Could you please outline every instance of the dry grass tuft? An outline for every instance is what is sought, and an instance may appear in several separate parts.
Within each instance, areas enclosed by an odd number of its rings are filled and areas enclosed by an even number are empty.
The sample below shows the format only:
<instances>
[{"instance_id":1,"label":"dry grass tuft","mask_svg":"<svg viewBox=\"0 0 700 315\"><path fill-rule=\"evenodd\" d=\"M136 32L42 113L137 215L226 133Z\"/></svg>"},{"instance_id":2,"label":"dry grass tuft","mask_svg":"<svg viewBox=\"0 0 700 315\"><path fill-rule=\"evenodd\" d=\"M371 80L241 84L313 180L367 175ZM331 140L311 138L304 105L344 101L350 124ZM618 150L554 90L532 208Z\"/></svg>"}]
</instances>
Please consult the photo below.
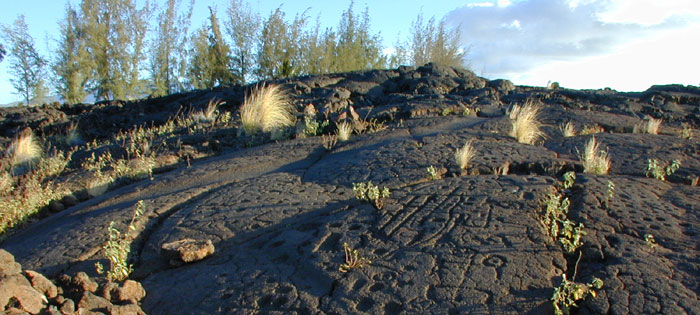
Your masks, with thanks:
<instances>
[{"instance_id":1,"label":"dry grass tuft","mask_svg":"<svg viewBox=\"0 0 700 315\"><path fill-rule=\"evenodd\" d=\"M540 138L544 138L544 133L540 130L541 124L538 120L538 115L541 108L532 101L528 101L524 106L514 105L510 113L510 117L512 125L512 129L509 136L516 138L520 143L533 144Z\"/></svg>"},{"instance_id":2,"label":"dry grass tuft","mask_svg":"<svg viewBox=\"0 0 700 315\"><path fill-rule=\"evenodd\" d=\"M662 124L663 120L661 119L649 118L651 119L646 120L646 122L639 122L641 123L635 125L633 129L633 133L642 133L653 134L657 135L658 134L660 129L660 125Z\"/></svg>"},{"instance_id":3,"label":"dry grass tuft","mask_svg":"<svg viewBox=\"0 0 700 315\"><path fill-rule=\"evenodd\" d=\"M226 103L218 99L211 99L208 103L206 108L202 111L195 113L192 117L196 122L200 122L207 123L215 121L218 115L218 107Z\"/></svg>"},{"instance_id":4,"label":"dry grass tuft","mask_svg":"<svg viewBox=\"0 0 700 315\"><path fill-rule=\"evenodd\" d=\"M475 150L473 144L473 139L469 139L471 140L466 141L463 147L459 148L455 153L455 160L461 170L466 170L475 155Z\"/></svg>"},{"instance_id":5,"label":"dry grass tuft","mask_svg":"<svg viewBox=\"0 0 700 315\"><path fill-rule=\"evenodd\" d=\"M577 135L576 128L575 130L575 125L570 121L565 124L560 125L560 129L564 137L572 137Z\"/></svg>"},{"instance_id":6,"label":"dry grass tuft","mask_svg":"<svg viewBox=\"0 0 700 315\"><path fill-rule=\"evenodd\" d=\"M603 174L608 174L611 166L611 161L606 151L600 150L599 144L593 136L585 145L584 153L582 156L579 152L579 157L584 167L584 172L586 173L602 175Z\"/></svg>"},{"instance_id":7,"label":"dry grass tuft","mask_svg":"<svg viewBox=\"0 0 700 315\"><path fill-rule=\"evenodd\" d=\"M9 146L7 152L10 163L13 168L19 166L26 166L31 169L38 162L42 154L42 150L41 145L37 142L30 128L26 128L20 132L20 133Z\"/></svg>"},{"instance_id":8,"label":"dry grass tuft","mask_svg":"<svg viewBox=\"0 0 700 315\"><path fill-rule=\"evenodd\" d=\"M246 134L254 134L260 132L271 132L280 129L290 127L295 125L296 119L294 112L294 108L284 93L278 85L265 85L263 84L256 87L246 98L244 103L241 107L240 114L244 130Z\"/></svg>"},{"instance_id":9,"label":"dry grass tuft","mask_svg":"<svg viewBox=\"0 0 700 315\"><path fill-rule=\"evenodd\" d=\"M337 125L337 132L338 140L342 141L346 141L349 140L354 129L354 128L353 124L346 122L342 122Z\"/></svg>"}]
</instances>

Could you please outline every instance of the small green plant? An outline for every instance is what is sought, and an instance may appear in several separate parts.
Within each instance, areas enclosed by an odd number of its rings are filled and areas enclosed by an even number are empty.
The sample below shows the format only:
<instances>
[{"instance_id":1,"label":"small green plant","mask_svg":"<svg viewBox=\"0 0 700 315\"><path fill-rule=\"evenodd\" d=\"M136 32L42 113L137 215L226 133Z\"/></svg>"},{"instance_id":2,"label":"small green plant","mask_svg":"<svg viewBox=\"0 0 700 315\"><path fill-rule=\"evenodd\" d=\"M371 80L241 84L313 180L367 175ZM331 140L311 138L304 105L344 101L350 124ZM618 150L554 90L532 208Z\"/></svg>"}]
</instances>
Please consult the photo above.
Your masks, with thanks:
<instances>
[{"instance_id":1,"label":"small green plant","mask_svg":"<svg viewBox=\"0 0 700 315\"><path fill-rule=\"evenodd\" d=\"M451 108L447 108L447 107L443 109L441 113L441 116L447 116L452 114L453 113L453 109Z\"/></svg>"},{"instance_id":2,"label":"small green plant","mask_svg":"<svg viewBox=\"0 0 700 315\"><path fill-rule=\"evenodd\" d=\"M659 180L665 181L667 175L670 175L674 173L680 168L681 164L680 160L677 159L672 161L670 164L667 162L663 162L656 159L648 159L647 171L645 175L648 177L653 177Z\"/></svg>"},{"instance_id":3,"label":"small green plant","mask_svg":"<svg viewBox=\"0 0 700 315\"><path fill-rule=\"evenodd\" d=\"M377 210L381 210L384 205L385 199L390 197L390 192L388 188L384 186L381 190L378 186L374 185L370 181L366 183L353 183L353 189L356 198L360 200L369 202L373 204Z\"/></svg>"},{"instance_id":4,"label":"small green plant","mask_svg":"<svg viewBox=\"0 0 700 315\"><path fill-rule=\"evenodd\" d=\"M122 233L116 228L116 223L111 220L108 230L108 240L103 246L104 253L110 264L110 268L106 275L108 281L121 281L126 279L133 270L133 265L128 263L128 258L130 251L130 246L135 236L131 234L136 231L136 224L138 220L145 211L145 206L142 200L139 200L134 211L126 232ZM100 262L95 263L96 271L100 274L104 273L104 268Z\"/></svg>"},{"instance_id":5,"label":"small green plant","mask_svg":"<svg viewBox=\"0 0 700 315\"><path fill-rule=\"evenodd\" d=\"M686 122L682 123L682 129L680 133L680 137L686 139L692 139L692 135L693 131L692 126L688 123L684 123Z\"/></svg>"},{"instance_id":6,"label":"small green plant","mask_svg":"<svg viewBox=\"0 0 700 315\"><path fill-rule=\"evenodd\" d=\"M567 172L563 175L564 182L563 180L563 188L565 189L569 189L572 187L573 187L576 177L576 176L575 172L571 171Z\"/></svg>"},{"instance_id":7,"label":"small green plant","mask_svg":"<svg viewBox=\"0 0 700 315\"><path fill-rule=\"evenodd\" d=\"M345 262L339 266L339 271L344 273L356 268L360 268L372 263L369 259L362 257L357 249L352 249L347 243L343 243L344 250L345 254Z\"/></svg>"},{"instance_id":8,"label":"small green plant","mask_svg":"<svg viewBox=\"0 0 700 315\"><path fill-rule=\"evenodd\" d=\"M650 248L655 249L658 245L653 235L651 234L645 234L644 237L645 242Z\"/></svg>"},{"instance_id":9,"label":"small green plant","mask_svg":"<svg viewBox=\"0 0 700 315\"><path fill-rule=\"evenodd\" d=\"M584 226L581 222L577 225L567 217L570 205L569 199L556 191L547 194L545 201L545 211L544 216L540 219L543 224L552 238L559 241L567 253L573 253L583 244L581 238L587 233L583 230Z\"/></svg>"},{"instance_id":10,"label":"small green plant","mask_svg":"<svg viewBox=\"0 0 700 315\"><path fill-rule=\"evenodd\" d=\"M614 197L615 183L612 181L608 180L607 183L607 190L606 203L605 201L606 208L610 208L610 204L612 200Z\"/></svg>"},{"instance_id":11,"label":"small green plant","mask_svg":"<svg viewBox=\"0 0 700 315\"><path fill-rule=\"evenodd\" d=\"M560 315L569 314L572 307L577 307L577 302L589 295L596 297L598 293L593 289L601 289L604 283L600 278L594 278L590 283L586 284L567 280L566 274L562 274L562 281L560 285L554 289L554 293L552 297L553 304L556 315Z\"/></svg>"},{"instance_id":12,"label":"small green plant","mask_svg":"<svg viewBox=\"0 0 700 315\"><path fill-rule=\"evenodd\" d=\"M426 169L429 175L432 180L435 180L440 178L440 174L438 174L437 168L431 165L432 166L427 167Z\"/></svg>"}]
</instances>

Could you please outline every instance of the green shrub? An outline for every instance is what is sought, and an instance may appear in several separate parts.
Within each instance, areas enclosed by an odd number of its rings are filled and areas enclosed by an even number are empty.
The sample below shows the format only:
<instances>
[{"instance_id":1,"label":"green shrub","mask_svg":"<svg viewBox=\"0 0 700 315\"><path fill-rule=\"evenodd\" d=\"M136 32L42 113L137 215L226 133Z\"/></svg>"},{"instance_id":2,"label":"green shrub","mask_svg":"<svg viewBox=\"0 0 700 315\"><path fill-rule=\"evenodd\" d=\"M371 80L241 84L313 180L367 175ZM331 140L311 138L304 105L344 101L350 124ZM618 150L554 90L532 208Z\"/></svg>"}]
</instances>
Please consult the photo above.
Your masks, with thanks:
<instances>
[{"instance_id":1,"label":"green shrub","mask_svg":"<svg viewBox=\"0 0 700 315\"><path fill-rule=\"evenodd\" d=\"M591 282L587 284L568 281L565 274L562 274L562 281L560 285L554 289L554 293L552 297L553 304L556 315L569 314L572 307L577 307L577 302L589 295L596 297L597 293L592 289L601 289L604 283L600 278L594 278Z\"/></svg>"},{"instance_id":2,"label":"green shrub","mask_svg":"<svg viewBox=\"0 0 700 315\"><path fill-rule=\"evenodd\" d=\"M659 180L665 181L667 175L671 175L677 171L680 168L681 164L680 160L673 160L670 164L667 162L660 161L656 159L648 159L647 171L645 175L648 177L653 177Z\"/></svg>"},{"instance_id":3,"label":"green shrub","mask_svg":"<svg viewBox=\"0 0 700 315\"><path fill-rule=\"evenodd\" d=\"M108 240L103 246L104 253L110 264L110 268L106 275L108 281L121 281L126 279L133 270L133 265L128 263L128 258L131 249L130 247L132 242L135 237L133 234L136 230L136 223L143 214L145 210L145 205L141 199L137 203L126 232L122 233L116 228L116 223L111 220L108 230ZM95 264L98 273L103 274L104 268L99 262Z\"/></svg>"},{"instance_id":4,"label":"green shrub","mask_svg":"<svg viewBox=\"0 0 700 315\"><path fill-rule=\"evenodd\" d=\"M377 210L382 209L384 205L385 199L390 197L390 192L388 188L384 186L381 190L378 186L373 185L371 181L365 183L353 183L353 189L356 198L360 200L369 202L373 204Z\"/></svg>"}]
</instances>

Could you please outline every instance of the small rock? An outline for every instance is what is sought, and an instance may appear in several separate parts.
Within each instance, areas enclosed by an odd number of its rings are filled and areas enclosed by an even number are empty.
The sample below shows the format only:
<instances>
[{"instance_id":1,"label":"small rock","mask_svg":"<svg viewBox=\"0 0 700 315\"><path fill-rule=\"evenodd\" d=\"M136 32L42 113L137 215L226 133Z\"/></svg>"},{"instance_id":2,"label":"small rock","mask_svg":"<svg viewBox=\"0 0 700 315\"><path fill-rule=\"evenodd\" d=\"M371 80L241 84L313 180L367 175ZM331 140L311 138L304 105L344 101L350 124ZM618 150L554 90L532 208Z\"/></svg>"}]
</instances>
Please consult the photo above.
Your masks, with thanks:
<instances>
[{"instance_id":1,"label":"small rock","mask_svg":"<svg viewBox=\"0 0 700 315\"><path fill-rule=\"evenodd\" d=\"M136 304L128 304L126 305L114 305L110 308L109 309L110 314L113 315L145 315L146 313Z\"/></svg>"},{"instance_id":2,"label":"small rock","mask_svg":"<svg viewBox=\"0 0 700 315\"><path fill-rule=\"evenodd\" d=\"M84 291L90 292L94 293L97 289L98 285L95 281L91 280L89 276L84 272L78 272L72 279L72 283Z\"/></svg>"},{"instance_id":3,"label":"small rock","mask_svg":"<svg viewBox=\"0 0 700 315\"><path fill-rule=\"evenodd\" d=\"M72 194L71 194L64 196L61 201L65 206L70 207L75 205L79 203L79 201L77 197Z\"/></svg>"},{"instance_id":4,"label":"small rock","mask_svg":"<svg viewBox=\"0 0 700 315\"><path fill-rule=\"evenodd\" d=\"M497 79L489 82L488 85L489 86L496 89L505 94L507 94L511 91L515 89L515 85L510 81L505 79Z\"/></svg>"},{"instance_id":5,"label":"small rock","mask_svg":"<svg viewBox=\"0 0 700 315\"><path fill-rule=\"evenodd\" d=\"M173 260L174 258L178 258L183 262L188 263L201 260L213 254L215 250L211 240L200 240L198 241L190 238L163 244L161 253L169 260Z\"/></svg>"},{"instance_id":6,"label":"small rock","mask_svg":"<svg viewBox=\"0 0 700 315\"><path fill-rule=\"evenodd\" d=\"M110 301L112 301L112 297L115 296L115 298L118 294L119 287L117 283L112 282L108 282L103 285L101 292L101 296L106 299Z\"/></svg>"},{"instance_id":7,"label":"small rock","mask_svg":"<svg viewBox=\"0 0 700 315\"><path fill-rule=\"evenodd\" d=\"M91 198L90 195L87 190L83 189L75 192L73 194L79 201L83 201L87 200Z\"/></svg>"},{"instance_id":8,"label":"small rock","mask_svg":"<svg viewBox=\"0 0 700 315\"><path fill-rule=\"evenodd\" d=\"M0 277L4 276L8 276L18 274L21 272L21 265L15 262L14 257L12 254L3 249L0 249Z\"/></svg>"},{"instance_id":9,"label":"small rock","mask_svg":"<svg viewBox=\"0 0 700 315\"><path fill-rule=\"evenodd\" d=\"M61 306L60 311L64 314L73 314L75 311L75 305L74 301L70 299L66 299Z\"/></svg>"},{"instance_id":10,"label":"small rock","mask_svg":"<svg viewBox=\"0 0 700 315\"><path fill-rule=\"evenodd\" d=\"M135 304L143 298L146 294L145 290L139 282L132 280L126 280L122 286L118 291L118 297L119 301L129 301Z\"/></svg>"},{"instance_id":11,"label":"small rock","mask_svg":"<svg viewBox=\"0 0 700 315\"><path fill-rule=\"evenodd\" d=\"M49 307L42 312L42 315L64 315L56 306L52 305L49 306Z\"/></svg>"},{"instance_id":12,"label":"small rock","mask_svg":"<svg viewBox=\"0 0 700 315\"><path fill-rule=\"evenodd\" d=\"M52 200L49 204L49 210L54 213L56 213L64 210L65 208L65 206L60 201L56 200Z\"/></svg>"},{"instance_id":13,"label":"small rock","mask_svg":"<svg viewBox=\"0 0 700 315\"><path fill-rule=\"evenodd\" d=\"M108 309L112 304L107 300L92 293L93 292L86 291L83 295L77 306L79 310L82 309L89 311L99 309Z\"/></svg>"},{"instance_id":14,"label":"small rock","mask_svg":"<svg viewBox=\"0 0 700 315\"><path fill-rule=\"evenodd\" d=\"M49 298L53 298L58 295L58 291L56 285L54 284L43 275L35 271L29 270L25 270L25 273L29 279L31 283L33 288L45 295Z\"/></svg>"}]
</instances>

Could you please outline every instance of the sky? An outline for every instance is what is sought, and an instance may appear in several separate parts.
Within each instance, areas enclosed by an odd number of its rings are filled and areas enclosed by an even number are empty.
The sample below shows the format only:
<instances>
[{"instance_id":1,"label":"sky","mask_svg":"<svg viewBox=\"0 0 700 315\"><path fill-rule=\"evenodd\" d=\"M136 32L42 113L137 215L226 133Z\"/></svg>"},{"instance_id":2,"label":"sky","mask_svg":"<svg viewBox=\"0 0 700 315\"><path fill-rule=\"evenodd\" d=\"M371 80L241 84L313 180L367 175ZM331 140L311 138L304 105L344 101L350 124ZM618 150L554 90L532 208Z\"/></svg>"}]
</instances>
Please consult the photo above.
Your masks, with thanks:
<instances>
[{"instance_id":1,"label":"sky","mask_svg":"<svg viewBox=\"0 0 700 315\"><path fill-rule=\"evenodd\" d=\"M563 88L594 89L609 87L621 91L642 91L655 84L669 84L700 85L700 1L696 0L436 0L429 1L403 0L362 1L356 0L354 10L359 13L368 6L373 32L380 33L388 52L399 37L404 40L408 37L411 24L420 12L426 20L432 16L439 20L445 17L448 26L460 28L462 44L467 48L467 63L476 74L490 79L505 78L519 85L544 86L550 81L558 81ZM58 23L64 16L67 2L77 6L81 0L36 0L14 1L5 0L0 13L0 23L11 24L20 14L24 15L37 49L46 57L57 47ZM281 1L248 0L251 8L265 17L280 5L289 20L305 11L313 22L318 17L322 27L337 28L342 12L348 9L350 1L285 0ZM230 0L195 0L192 28L202 26L208 15L208 6L214 7L222 18ZM20 100L9 82L8 61L8 55L0 64L0 105ZM162 6L166 0L155 0Z\"/></svg>"}]
</instances>

